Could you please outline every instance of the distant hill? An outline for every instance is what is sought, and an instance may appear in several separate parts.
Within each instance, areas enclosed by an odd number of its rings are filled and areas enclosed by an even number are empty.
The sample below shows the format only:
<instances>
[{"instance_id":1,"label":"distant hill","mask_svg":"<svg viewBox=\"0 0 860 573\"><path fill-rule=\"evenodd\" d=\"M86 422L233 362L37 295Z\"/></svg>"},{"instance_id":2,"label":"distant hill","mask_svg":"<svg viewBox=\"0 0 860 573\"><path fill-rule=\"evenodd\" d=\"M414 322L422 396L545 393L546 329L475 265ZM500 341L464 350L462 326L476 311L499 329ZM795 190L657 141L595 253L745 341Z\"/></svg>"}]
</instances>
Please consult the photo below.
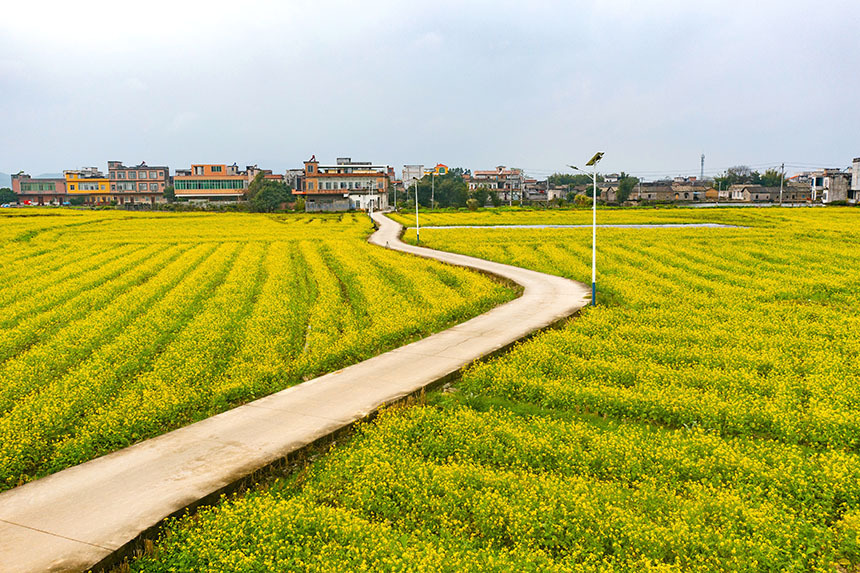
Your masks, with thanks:
<instances>
[{"instance_id":1,"label":"distant hill","mask_svg":"<svg viewBox=\"0 0 860 573\"><path fill-rule=\"evenodd\" d=\"M0 172L0 188L4 187L8 187L11 188L11 175L4 173Z\"/></svg>"}]
</instances>

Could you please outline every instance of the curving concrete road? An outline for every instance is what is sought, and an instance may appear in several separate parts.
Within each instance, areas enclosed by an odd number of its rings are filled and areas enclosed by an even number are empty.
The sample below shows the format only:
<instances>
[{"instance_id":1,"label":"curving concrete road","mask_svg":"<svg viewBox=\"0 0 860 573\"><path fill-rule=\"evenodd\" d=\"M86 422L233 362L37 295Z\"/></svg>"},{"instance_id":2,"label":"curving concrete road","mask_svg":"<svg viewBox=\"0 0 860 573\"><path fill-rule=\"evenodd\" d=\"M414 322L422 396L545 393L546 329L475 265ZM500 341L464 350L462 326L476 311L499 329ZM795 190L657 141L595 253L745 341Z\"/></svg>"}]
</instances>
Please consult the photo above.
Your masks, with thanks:
<instances>
[{"instance_id":1,"label":"curving concrete road","mask_svg":"<svg viewBox=\"0 0 860 573\"><path fill-rule=\"evenodd\" d=\"M399 241L400 225L376 213L379 230L371 236L370 243L499 275L524 286L523 296L475 318L424 339L202 421L0 494L0 572L83 571L110 565L127 552L139 535L160 523L166 517L188 508L296 451L363 418L380 408L458 372L463 367L575 313L588 302L589 291L585 286L569 280L475 258L407 245Z\"/></svg>"}]
</instances>

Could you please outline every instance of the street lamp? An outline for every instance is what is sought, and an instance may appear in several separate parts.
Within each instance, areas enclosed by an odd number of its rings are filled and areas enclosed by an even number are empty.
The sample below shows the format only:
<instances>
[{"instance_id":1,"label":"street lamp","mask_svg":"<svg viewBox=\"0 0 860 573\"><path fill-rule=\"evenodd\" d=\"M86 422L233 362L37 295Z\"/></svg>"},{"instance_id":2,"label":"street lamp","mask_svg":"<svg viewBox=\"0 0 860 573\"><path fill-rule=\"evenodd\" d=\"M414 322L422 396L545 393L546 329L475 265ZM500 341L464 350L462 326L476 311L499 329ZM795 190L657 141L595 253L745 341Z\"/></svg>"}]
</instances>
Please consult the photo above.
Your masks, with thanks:
<instances>
[{"instance_id":1,"label":"street lamp","mask_svg":"<svg viewBox=\"0 0 860 573\"><path fill-rule=\"evenodd\" d=\"M598 152L585 164L592 167L593 189L593 211L592 234L592 294L591 305L596 306L596 216L597 194L596 165L602 158L605 152ZM587 174L587 172L572 165L568 166L575 170Z\"/></svg>"},{"instance_id":2,"label":"street lamp","mask_svg":"<svg viewBox=\"0 0 860 573\"><path fill-rule=\"evenodd\" d=\"M420 244L420 232L418 204L418 190L417 186L418 180L413 178L413 182L415 205L415 211L416 219L415 217L416 227L416 244Z\"/></svg>"}]
</instances>

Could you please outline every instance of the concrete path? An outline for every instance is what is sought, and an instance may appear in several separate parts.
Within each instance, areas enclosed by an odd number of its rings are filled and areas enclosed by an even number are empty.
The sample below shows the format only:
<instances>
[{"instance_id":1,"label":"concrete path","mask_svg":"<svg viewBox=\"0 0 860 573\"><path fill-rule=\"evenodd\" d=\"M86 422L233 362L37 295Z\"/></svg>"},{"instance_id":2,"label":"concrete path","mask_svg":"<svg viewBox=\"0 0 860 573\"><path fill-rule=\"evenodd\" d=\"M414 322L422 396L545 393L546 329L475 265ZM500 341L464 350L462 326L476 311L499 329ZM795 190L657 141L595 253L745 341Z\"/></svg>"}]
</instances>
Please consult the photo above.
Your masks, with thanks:
<instances>
[{"instance_id":1,"label":"concrete path","mask_svg":"<svg viewBox=\"0 0 860 573\"><path fill-rule=\"evenodd\" d=\"M145 531L159 524L164 518L182 510L294 452L361 419L380 408L456 372L472 362L573 314L588 302L588 288L569 280L470 257L406 245L399 240L400 225L378 214L373 217L381 227L369 241L390 248L500 275L524 286L523 296L473 319L432 336L330 374L312 380L213 417L0 494L0 572L82 571L111 564Z\"/></svg>"}]
</instances>

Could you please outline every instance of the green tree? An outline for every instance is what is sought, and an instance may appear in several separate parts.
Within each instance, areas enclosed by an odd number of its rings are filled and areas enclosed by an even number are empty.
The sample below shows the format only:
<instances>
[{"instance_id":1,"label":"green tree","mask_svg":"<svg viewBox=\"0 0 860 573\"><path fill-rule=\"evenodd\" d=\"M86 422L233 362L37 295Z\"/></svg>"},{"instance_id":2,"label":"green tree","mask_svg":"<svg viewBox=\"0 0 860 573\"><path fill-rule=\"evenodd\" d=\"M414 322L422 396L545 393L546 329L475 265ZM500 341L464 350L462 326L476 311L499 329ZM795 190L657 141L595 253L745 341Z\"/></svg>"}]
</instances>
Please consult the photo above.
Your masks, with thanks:
<instances>
[{"instance_id":1,"label":"green tree","mask_svg":"<svg viewBox=\"0 0 860 573\"><path fill-rule=\"evenodd\" d=\"M304 212L306 207L306 203L304 197L300 196L296 200L293 207L294 211L299 212Z\"/></svg>"},{"instance_id":2,"label":"green tree","mask_svg":"<svg viewBox=\"0 0 860 573\"><path fill-rule=\"evenodd\" d=\"M176 199L175 194L175 189L173 185L169 185L164 188L163 192L163 196L169 203L173 203Z\"/></svg>"},{"instance_id":3,"label":"green tree","mask_svg":"<svg viewBox=\"0 0 860 573\"><path fill-rule=\"evenodd\" d=\"M265 180L262 184L259 190L250 201L251 209L256 212L273 212L281 208L281 205L290 201L292 197L290 187L283 182Z\"/></svg>"},{"instance_id":4,"label":"green tree","mask_svg":"<svg viewBox=\"0 0 860 573\"><path fill-rule=\"evenodd\" d=\"M502 199L497 191L491 191L489 194L489 198L494 208L495 207L500 207L502 204Z\"/></svg>"},{"instance_id":5,"label":"green tree","mask_svg":"<svg viewBox=\"0 0 860 573\"><path fill-rule=\"evenodd\" d=\"M478 202L479 207L485 207L487 203L489 196L489 192L484 188L478 188L472 193L472 197Z\"/></svg>"},{"instance_id":6,"label":"green tree","mask_svg":"<svg viewBox=\"0 0 860 573\"><path fill-rule=\"evenodd\" d=\"M616 195L618 203L624 203L630 196L633 190L638 183L640 179L628 175L622 172L616 190Z\"/></svg>"},{"instance_id":7,"label":"green tree","mask_svg":"<svg viewBox=\"0 0 860 573\"><path fill-rule=\"evenodd\" d=\"M4 187L0 189L0 204L10 203L14 203L18 202L18 198L16 194L12 190L12 188Z\"/></svg>"},{"instance_id":8,"label":"green tree","mask_svg":"<svg viewBox=\"0 0 860 573\"><path fill-rule=\"evenodd\" d=\"M740 165L728 168L722 175L715 177L714 181L715 187L719 188L726 189L732 185L739 184L759 184L761 181L761 175L757 172L744 165Z\"/></svg>"},{"instance_id":9,"label":"green tree","mask_svg":"<svg viewBox=\"0 0 860 573\"><path fill-rule=\"evenodd\" d=\"M254 178L249 185L245 192L245 196L247 200L251 201L262 191L265 181L265 173L261 171Z\"/></svg>"},{"instance_id":10,"label":"green tree","mask_svg":"<svg viewBox=\"0 0 860 573\"><path fill-rule=\"evenodd\" d=\"M568 185L577 186L589 184L593 182L593 179L591 175L579 173L577 174L561 174L557 173L547 177L551 186L556 187ZM604 177L599 174L597 176L597 181L600 182L604 181Z\"/></svg>"},{"instance_id":11,"label":"green tree","mask_svg":"<svg viewBox=\"0 0 860 573\"><path fill-rule=\"evenodd\" d=\"M469 196L468 187L463 178L464 168L452 168L444 175L436 175L434 183L432 175L425 175L417 184L420 205L429 206L432 194L439 207L465 207Z\"/></svg>"},{"instance_id":12,"label":"green tree","mask_svg":"<svg viewBox=\"0 0 860 573\"><path fill-rule=\"evenodd\" d=\"M781 172L775 169L767 169L760 177L760 184L766 187L779 187L783 176Z\"/></svg>"}]
</instances>

